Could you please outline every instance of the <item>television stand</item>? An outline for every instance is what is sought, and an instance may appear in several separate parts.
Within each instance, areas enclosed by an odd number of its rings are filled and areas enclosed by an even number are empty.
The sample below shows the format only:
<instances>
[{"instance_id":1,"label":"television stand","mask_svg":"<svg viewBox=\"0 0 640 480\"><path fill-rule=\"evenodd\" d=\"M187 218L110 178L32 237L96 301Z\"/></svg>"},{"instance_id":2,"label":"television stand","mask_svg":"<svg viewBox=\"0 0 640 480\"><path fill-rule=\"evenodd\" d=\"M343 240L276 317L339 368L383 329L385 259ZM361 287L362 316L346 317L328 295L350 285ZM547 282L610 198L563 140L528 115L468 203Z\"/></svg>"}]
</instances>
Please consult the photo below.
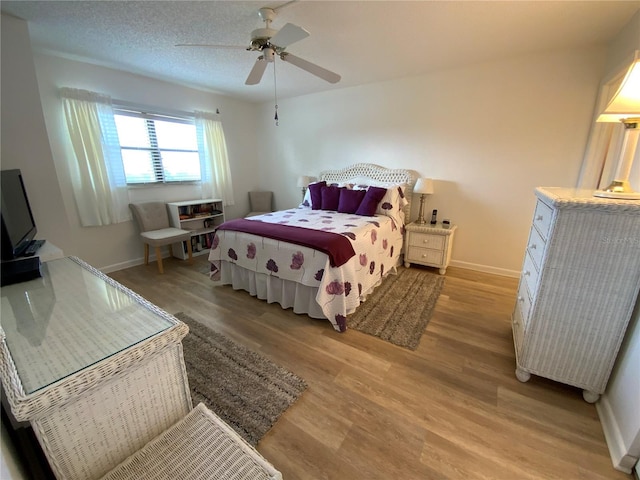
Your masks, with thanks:
<instances>
[{"instance_id":1,"label":"television stand","mask_svg":"<svg viewBox=\"0 0 640 480\"><path fill-rule=\"evenodd\" d=\"M74 480L99 478L185 416L193 407L183 358L182 339L188 332L186 325L96 269L72 256L46 263L41 279L2 288L2 340L0 344L0 375L11 413L15 420L30 423L56 477Z\"/></svg>"},{"instance_id":2,"label":"television stand","mask_svg":"<svg viewBox=\"0 0 640 480\"><path fill-rule=\"evenodd\" d=\"M2 287L35 279L41 277L41 273L40 269L41 263L39 257L26 257L13 260L2 262L0 285Z\"/></svg>"}]
</instances>

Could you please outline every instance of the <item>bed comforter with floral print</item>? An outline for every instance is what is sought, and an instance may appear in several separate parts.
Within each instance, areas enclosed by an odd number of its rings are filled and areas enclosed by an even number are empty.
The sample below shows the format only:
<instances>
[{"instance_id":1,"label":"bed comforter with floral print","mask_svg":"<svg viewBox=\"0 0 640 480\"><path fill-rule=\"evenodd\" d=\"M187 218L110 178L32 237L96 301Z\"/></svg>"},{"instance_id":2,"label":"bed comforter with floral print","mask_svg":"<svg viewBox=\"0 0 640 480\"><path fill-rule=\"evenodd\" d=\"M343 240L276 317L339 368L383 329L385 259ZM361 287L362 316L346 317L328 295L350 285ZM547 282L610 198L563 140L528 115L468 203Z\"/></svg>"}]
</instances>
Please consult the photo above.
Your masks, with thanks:
<instances>
[{"instance_id":1,"label":"bed comforter with floral print","mask_svg":"<svg viewBox=\"0 0 640 480\"><path fill-rule=\"evenodd\" d=\"M329 255L305 245L293 243L283 239L263 237L251 233L220 229L216 231L209 256L211 264L211 279L220 281L220 270L225 262L234 263L241 268L318 288L316 300L323 313L337 331L346 331L346 316L353 312L370 291L377 286L385 275L395 270L402 247L404 228L388 216L378 215L371 217L301 207L294 209L250 217L246 221L280 224L333 233L348 238L355 254L340 266L333 266Z\"/></svg>"}]
</instances>

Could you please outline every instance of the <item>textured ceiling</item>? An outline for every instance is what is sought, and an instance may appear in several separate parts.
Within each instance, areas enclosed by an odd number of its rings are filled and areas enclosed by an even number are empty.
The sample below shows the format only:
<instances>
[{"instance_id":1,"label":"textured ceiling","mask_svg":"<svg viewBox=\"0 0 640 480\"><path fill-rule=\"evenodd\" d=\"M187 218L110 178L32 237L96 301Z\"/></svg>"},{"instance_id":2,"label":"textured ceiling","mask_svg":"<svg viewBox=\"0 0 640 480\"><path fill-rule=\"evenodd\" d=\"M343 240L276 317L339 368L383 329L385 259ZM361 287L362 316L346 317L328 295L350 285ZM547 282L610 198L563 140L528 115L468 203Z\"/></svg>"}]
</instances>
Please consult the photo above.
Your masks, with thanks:
<instances>
[{"instance_id":1,"label":"textured ceiling","mask_svg":"<svg viewBox=\"0 0 640 480\"><path fill-rule=\"evenodd\" d=\"M304 27L312 35L287 47L289 52L342 75L342 80L335 86L289 64L276 61L277 95L282 98L403 77L513 56L558 49L605 44L618 33L640 7L640 1L302 1L282 8L272 27L278 29L288 22ZM265 26L257 15L259 7L280 5L285 2L209 1L1 1L1 11L28 20L33 49L218 92L251 101L265 101L273 99L274 77L271 65L259 85L245 86L244 82L259 53L242 50L175 47L179 43L205 43L245 46L249 44L251 30Z\"/></svg>"}]
</instances>

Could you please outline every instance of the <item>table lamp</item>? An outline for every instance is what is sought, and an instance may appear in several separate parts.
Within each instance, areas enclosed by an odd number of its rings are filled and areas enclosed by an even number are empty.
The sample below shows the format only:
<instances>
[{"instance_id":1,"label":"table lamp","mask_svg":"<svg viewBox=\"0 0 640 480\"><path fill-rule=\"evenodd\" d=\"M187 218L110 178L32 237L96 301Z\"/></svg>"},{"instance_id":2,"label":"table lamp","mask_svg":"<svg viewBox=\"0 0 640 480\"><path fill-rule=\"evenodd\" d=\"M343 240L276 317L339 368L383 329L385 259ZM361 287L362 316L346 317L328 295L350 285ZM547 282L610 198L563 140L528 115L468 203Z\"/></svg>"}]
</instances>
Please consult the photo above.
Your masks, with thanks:
<instances>
[{"instance_id":1,"label":"table lamp","mask_svg":"<svg viewBox=\"0 0 640 480\"><path fill-rule=\"evenodd\" d=\"M420 200L420 206L418 218L416 223L421 224L425 224L426 222L424 215L424 205L425 195L434 194L433 180L430 178L419 178L414 186L413 193L421 195Z\"/></svg>"},{"instance_id":2,"label":"table lamp","mask_svg":"<svg viewBox=\"0 0 640 480\"><path fill-rule=\"evenodd\" d=\"M623 122L625 130L621 154L616 169L614 179L606 189L594 191L594 196L607 198L628 199L640 199L640 192L636 192L630 187L629 178L640 133L640 51L636 51L635 57L620 86L606 107L596 121L601 122Z\"/></svg>"},{"instance_id":3,"label":"table lamp","mask_svg":"<svg viewBox=\"0 0 640 480\"><path fill-rule=\"evenodd\" d=\"M302 189L302 195L303 201L306 191L308 184L309 186L310 181L310 177L308 176L298 176L297 186Z\"/></svg>"}]
</instances>

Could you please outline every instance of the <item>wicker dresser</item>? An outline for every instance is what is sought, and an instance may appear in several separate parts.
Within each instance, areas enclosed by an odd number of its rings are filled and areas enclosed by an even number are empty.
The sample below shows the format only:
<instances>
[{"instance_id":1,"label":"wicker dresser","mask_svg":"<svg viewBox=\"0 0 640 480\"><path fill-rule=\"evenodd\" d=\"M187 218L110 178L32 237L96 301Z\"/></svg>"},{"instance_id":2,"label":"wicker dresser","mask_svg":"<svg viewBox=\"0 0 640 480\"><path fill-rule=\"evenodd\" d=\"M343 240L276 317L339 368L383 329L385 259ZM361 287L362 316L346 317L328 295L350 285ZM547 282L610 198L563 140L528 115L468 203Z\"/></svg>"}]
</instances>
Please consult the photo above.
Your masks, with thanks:
<instances>
[{"instance_id":1,"label":"wicker dresser","mask_svg":"<svg viewBox=\"0 0 640 480\"><path fill-rule=\"evenodd\" d=\"M192 404L182 352L182 338L189 332L186 325L77 258L69 257L48 262L42 266L42 278L2 287L2 326L0 330L0 378L15 420L30 423L57 479L94 479L100 477L185 416L191 410Z\"/></svg>"},{"instance_id":2,"label":"wicker dresser","mask_svg":"<svg viewBox=\"0 0 640 480\"><path fill-rule=\"evenodd\" d=\"M591 196L593 192L559 188L536 188L537 202L524 260L516 304L512 316L512 325L517 362L516 377L524 383L534 374L581 388L586 402L595 402L604 391L638 295L640 284L640 201L604 199Z\"/></svg>"}]
</instances>

